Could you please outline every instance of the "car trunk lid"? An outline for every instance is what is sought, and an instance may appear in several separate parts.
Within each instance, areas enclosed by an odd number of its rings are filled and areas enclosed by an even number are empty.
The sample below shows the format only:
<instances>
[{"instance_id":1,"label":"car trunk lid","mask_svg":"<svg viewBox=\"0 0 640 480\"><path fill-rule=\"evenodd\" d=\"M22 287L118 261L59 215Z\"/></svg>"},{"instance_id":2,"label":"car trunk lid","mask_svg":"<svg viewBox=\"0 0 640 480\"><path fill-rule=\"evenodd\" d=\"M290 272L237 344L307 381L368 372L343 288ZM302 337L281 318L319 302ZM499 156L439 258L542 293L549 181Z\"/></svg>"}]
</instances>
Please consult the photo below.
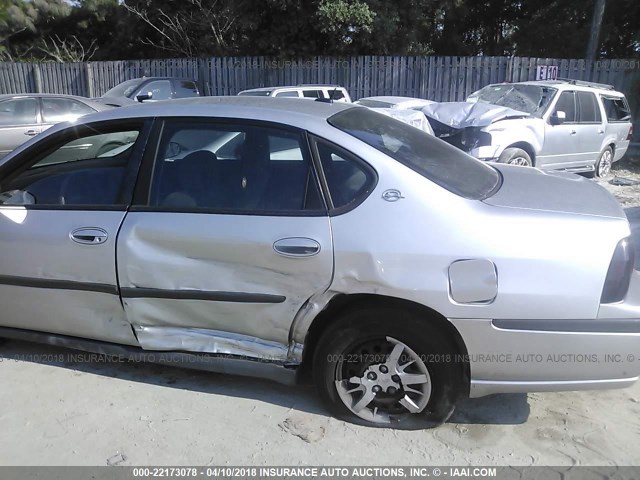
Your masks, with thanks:
<instances>
[{"instance_id":1,"label":"car trunk lid","mask_svg":"<svg viewBox=\"0 0 640 480\"><path fill-rule=\"evenodd\" d=\"M492 206L538 210L587 215L592 215L619 218L626 218L623 210L615 198L601 186L590 180L577 175L561 172L544 172L539 169L496 164L495 168L500 172L503 178L503 182L499 190L494 195L482 201Z\"/></svg>"}]
</instances>

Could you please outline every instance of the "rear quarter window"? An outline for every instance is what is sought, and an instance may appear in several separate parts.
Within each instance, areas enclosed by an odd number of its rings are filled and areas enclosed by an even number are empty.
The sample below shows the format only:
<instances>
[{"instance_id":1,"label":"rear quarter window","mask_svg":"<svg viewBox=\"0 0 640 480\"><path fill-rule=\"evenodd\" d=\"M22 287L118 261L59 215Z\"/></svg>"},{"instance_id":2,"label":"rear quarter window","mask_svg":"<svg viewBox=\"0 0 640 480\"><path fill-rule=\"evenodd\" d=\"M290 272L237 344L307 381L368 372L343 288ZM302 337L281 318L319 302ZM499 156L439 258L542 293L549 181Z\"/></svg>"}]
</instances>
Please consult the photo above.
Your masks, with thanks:
<instances>
[{"instance_id":1,"label":"rear quarter window","mask_svg":"<svg viewBox=\"0 0 640 480\"><path fill-rule=\"evenodd\" d=\"M601 97L608 122L628 122L631 118L631 113L627 102L624 97L605 97Z\"/></svg>"}]
</instances>

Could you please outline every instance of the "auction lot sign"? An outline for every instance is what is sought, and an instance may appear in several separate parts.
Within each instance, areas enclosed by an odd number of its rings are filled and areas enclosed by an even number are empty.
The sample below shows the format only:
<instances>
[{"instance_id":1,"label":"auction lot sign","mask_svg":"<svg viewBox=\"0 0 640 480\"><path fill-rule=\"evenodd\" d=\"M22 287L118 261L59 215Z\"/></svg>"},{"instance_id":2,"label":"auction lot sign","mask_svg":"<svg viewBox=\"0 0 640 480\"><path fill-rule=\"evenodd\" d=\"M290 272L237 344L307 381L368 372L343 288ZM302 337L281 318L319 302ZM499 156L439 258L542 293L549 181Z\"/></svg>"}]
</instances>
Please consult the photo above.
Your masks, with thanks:
<instances>
[{"instance_id":1,"label":"auction lot sign","mask_svg":"<svg viewBox=\"0 0 640 480\"><path fill-rule=\"evenodd\" d=\"M60 480L127 480L160 478L179 479L198 479L202 478L229 479L289 479L293 480L314 479L444 479L492 478L502 480L552 479L577 480L585 478L596 478L622 480L640 478L640 467L566 467L542 466L520 467L470 466L346 466L271 466L177 467L109 467L0 467L0 479L5 480L29 480L33 479Z\"/></svg>"}]
</instances>

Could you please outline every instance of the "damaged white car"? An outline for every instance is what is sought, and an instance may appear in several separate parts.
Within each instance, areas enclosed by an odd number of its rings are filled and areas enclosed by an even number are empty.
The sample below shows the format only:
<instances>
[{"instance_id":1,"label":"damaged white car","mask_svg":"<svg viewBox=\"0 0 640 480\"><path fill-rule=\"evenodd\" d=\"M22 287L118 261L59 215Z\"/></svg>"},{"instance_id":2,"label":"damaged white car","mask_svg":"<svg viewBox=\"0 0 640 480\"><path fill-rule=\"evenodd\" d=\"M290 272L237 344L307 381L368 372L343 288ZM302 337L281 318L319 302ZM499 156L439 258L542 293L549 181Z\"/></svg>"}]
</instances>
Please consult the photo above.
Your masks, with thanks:
<instances>
[{"instance_id":1,"label":"damaged white car","mask_svg":"<svg viewBox=\"0 0 640 480\"><path fill-rule=\"evenodd\" d=\"M466 102L453 102L437 103L425 106L420 110L429 118L436 135L480 159L523 166L534 166L544 170L561 170L605 176L609 174L612 163L622 158L627 150L633 133L629 106L623 94L606 85L574 81L538 81L489 85L471 95Z\"/></svg>"},{"instance_id":2,"label":"damaged white car","mask_svg":"<svg viewBox=\"0 0 640 480\"><path fill-rule=\"evenodd\" d=\"M640 352L640 275L635 272L629 225L618 202L600 186L577 176L482 162L424 132L358 105L238 96L176 100L112 110L53 127L0 161L0 337L37 341L110 355L265 378L292 384L311 372L321 396L337 416L367 425L418 428L436 425L449 417L458 398L498 393L628 387L638 379L640 364L633 357ZM104 145L98 157L95 148L65 157L69 145ZM105 147L117 135L123 142Z\"/></svg>"},{"instance_id":3,"label":"damaged white car","mask_svg":"<svg viewBox=\"0 0 640 480\"><path fill-rule=\"evenodd\" d=\"M353 103L364 106L395 119L401 121L428 133L434 136L434 131L424 113L420 111L420 108L435 103L432 101L418 98L398 96L376 96L361 98Z\"/></svg>"}]
</instances>

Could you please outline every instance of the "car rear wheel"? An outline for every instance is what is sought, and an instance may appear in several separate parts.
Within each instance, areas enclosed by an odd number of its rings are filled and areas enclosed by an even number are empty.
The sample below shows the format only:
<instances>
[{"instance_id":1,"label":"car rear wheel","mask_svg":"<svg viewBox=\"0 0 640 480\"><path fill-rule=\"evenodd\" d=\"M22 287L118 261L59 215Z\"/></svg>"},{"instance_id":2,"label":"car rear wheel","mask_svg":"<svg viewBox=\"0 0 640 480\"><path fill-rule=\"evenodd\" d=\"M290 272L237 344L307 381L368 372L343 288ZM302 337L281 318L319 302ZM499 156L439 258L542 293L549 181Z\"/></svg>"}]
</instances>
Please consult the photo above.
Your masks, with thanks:
<instances>
[{"instance_id":1,"label":"car rear wheel","mask_svg":"<svg viewBox=\"0 0 640 480\"><path fill-rule=\"evenodd\" d=\"M314 379L322 397L336 416L350 422L368 426L407 429L431 428L440 425L450 416L454 409L462 373L452 342L428 321L410 312L388 309L360 309L351 311L343 316L323 334L314 356L313 365Z\"/></svg>"},{"instance_id":2,"label":"car rear wheel","mask_svg":"<svg viewBox=\"0 0 640 480\"><path fill-rule=\"evenodd\" d=\"M498 160L499 163L521 166L525 166L529 167L534 166L530 156L525 150L518 148L508 148L503 151Z\"/></svg>"},{"instance_id":3,"label":"car rear wheel","mask_svg":"<svg viewBox=\"0 0 640 480\"><path fill-rule=\"evenodd\" d=\"M596 177L604 178L610 175L613 162L613 151L611 147L607 147L601 154L598 160L595 165L594 173Z\"/></svg>"}]
</instances>

